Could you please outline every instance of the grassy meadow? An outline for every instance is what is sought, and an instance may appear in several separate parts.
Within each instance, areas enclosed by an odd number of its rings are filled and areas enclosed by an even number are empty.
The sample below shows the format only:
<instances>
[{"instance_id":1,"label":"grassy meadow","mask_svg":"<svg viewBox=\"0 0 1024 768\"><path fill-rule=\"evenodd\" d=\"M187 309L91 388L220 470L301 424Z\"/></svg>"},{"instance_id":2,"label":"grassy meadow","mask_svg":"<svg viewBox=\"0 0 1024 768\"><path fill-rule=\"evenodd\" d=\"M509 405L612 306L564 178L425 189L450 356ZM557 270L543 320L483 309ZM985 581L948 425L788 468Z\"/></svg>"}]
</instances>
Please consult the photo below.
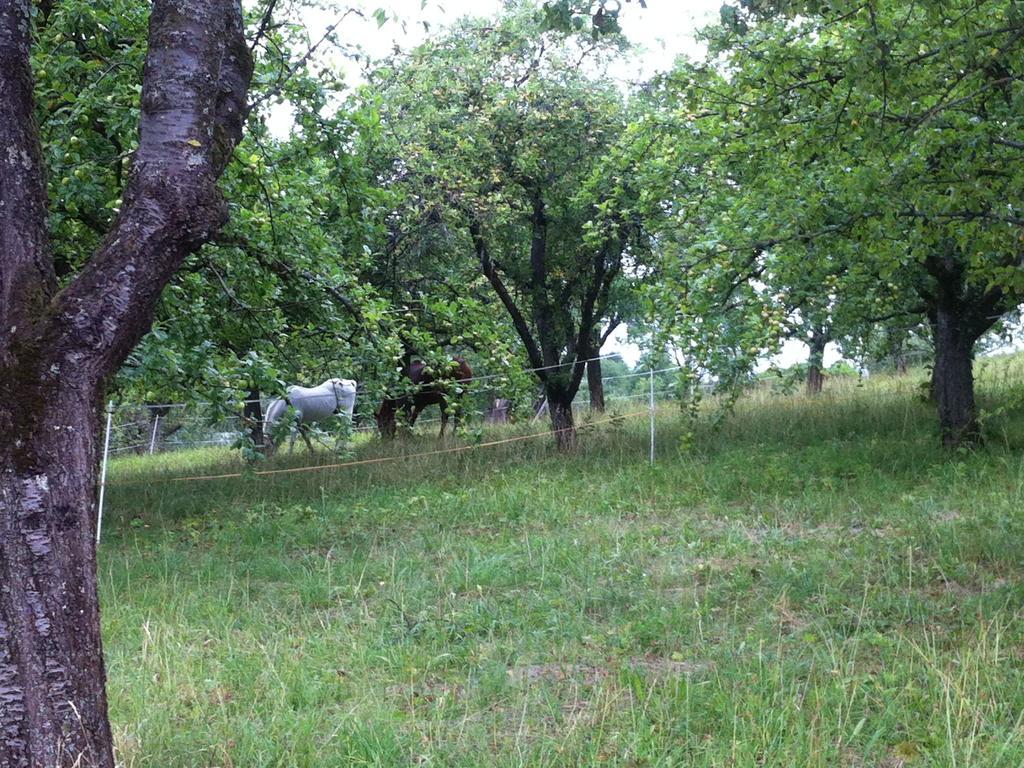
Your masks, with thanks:
<instances>
[{"instance_id":1,"label":"grassy meadow","mask_svg":"<svg viewBox=\"0 0 1024 768\"><path fill-rule=\"evenodd\" d=\"M1024 755L1024 358L979 360L978 373L989 440L983 449L949 455L938 446L934 409L919 398L921 374L856 383L830 379L820 397L758 393L721 419L710 410L693 425L667 405L658 414L658 461L648 466L646 418L613 419L583 431L578 453L560 457L545 439L522 440L474 450L301 473L176 482L175 476L240 472L240 465L224 448L117 460L111 464L107 516L99 559L111 711L123 766L888 766L1021 766ZM351 460L445 448L432 433L384 447L374 439L357 442ZM308 465L308 455L278 456L267 468ZM523 435L521 427L487 432L484 441Z\"/></svg>"}]
</instances>

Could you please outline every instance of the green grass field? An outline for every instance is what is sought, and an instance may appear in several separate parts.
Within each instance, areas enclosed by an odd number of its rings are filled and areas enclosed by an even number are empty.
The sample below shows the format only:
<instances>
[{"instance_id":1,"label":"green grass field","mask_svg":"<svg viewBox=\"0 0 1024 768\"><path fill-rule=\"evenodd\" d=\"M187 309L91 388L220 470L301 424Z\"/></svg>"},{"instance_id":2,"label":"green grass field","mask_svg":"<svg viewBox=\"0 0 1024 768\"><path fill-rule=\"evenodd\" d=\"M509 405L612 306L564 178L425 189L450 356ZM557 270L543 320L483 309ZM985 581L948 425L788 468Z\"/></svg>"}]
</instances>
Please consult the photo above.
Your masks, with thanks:
<instances>
[{"instance_id":1,"label":"green grass field","mask_svg":"<svg viewBox=\"0 0 1024 768\"><path fill-rule=\"evenodd\" d=\"M120 762L126 766L977 766L1024 765L1024 359L1005 358L978 363L989 441L982 450L949 455L938 447L934 411L918 397L919 376L830 385L820 398L760 395L744 399L719 425L710 413L692 426L667 407L658 414L658 464L648 467L645 419L606 423L584 432L578 455L559 457L544 438L469 451L307 473L186 482L166 478L240 470L228 453L212 450L113 462L100 567L111 706ZM440 448L431 435L386 448L371 440L355 445L354 460ZM310 461L299 452L270 466L296 466Z\"/></svg>"}]
</instances>

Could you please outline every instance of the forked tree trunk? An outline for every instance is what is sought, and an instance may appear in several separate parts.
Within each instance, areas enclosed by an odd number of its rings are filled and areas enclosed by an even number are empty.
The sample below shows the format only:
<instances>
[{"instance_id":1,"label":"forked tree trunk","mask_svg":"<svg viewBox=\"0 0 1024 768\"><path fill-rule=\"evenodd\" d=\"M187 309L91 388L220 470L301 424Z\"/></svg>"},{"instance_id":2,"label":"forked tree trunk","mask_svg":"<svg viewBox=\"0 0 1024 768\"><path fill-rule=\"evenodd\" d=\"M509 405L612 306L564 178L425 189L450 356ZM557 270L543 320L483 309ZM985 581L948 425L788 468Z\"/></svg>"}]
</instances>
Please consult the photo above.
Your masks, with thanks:
<instances>
[{"instance_id":1,"label":"forked tree trunk","mask_svg":"<svg viewBox=\"0 0 1024 768\"><path fill-rule=\"evenodd\" d=\"M544 384L557 446L564 451L576 445L576 434L571 407L573 398L587 369L582 360L589 356L577 354L567 381L564 375L563 354L570 350L587 350L591 345L595 326L599 325L607 307L612 283L620 271L627 240L624 236L611 239L591 261L594 269L581 275L585 289L579 299L579 331L565 335L575 324L571 312L566 312L565 297L552 295L548 290L547 239L548 218L542 187L532 189L529 296L531 317L535 332L504 281L502 273L491 258L481 223L471 219L469 230L483 272L509 315L540 381Z\"/></svg>"},{"instance_id":2,"label":"forked tree trunk","mask_svg":"<svg viewBox=\"0 0 1024 768\"><path fill-rule=\"evenodd\" d=\"M975 405L973 371L973 350L976 337L962 316L952 307L940 306L935 313L934 332L935 356L932 381L933 396L937 404L943 445L949 447L980 442L981 432Z\"/></svg>"},{"instance_id":3,"label":"forked tree trunk","mask_svg":"<svg viewBox=\"0 0 1024 768\"><path fill-rule=\"evenodd\" d=\"M97 252L63 289L57 284L47 241L45 189L38 137L34 130L30 48L30 5L28 0L0 0L0 767L10 768L112 768L113 756L107 709L96 581L95 530L95 483L103 386L150 326L159 294L183 261L223 225L228 210L215 184L241 134L252 62L242 31L241 5L232 0L156 0L152 6L141 102L139 144L119 217Z\"/></svg>"}]
</instances>

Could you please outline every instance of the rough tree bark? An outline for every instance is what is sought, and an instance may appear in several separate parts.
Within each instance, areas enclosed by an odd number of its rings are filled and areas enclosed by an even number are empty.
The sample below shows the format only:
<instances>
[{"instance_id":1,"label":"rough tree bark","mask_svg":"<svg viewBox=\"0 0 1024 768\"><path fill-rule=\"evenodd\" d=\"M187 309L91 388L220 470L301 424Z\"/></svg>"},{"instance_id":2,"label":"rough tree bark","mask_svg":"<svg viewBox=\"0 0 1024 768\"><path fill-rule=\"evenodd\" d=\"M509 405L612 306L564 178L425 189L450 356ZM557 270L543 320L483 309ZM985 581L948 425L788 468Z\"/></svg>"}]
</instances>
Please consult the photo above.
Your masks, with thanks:
<instances>
[{"instance_id":1,"label":"rough tree bark","mask_svg":"<svg viewBox=\"0 0 1024 768\"><path fill-rule=\"evenodd\" d=\"M58 291L46 231L46 200L29 65L30 0L0 0L0 253L0 767L112 768L113 762L100 634L94 549L96 449L104 384L148 329L159 294L180 264L224 223L228 210L215 185L241 134L252 63L242 30L242 10L237 0L156 0L152 8L141 103L140 138L121 213L97 252L64 289Z\"/></svg>"},{"instance_id":2,"label":"rough tree bark","mask_svg":"<svg viewBox=\"0 0 1024 768\"><path fill-rule=\"evenodd\" d=\"M935 359L932 375L931 394L937 405L943 444L947 447L976 444L983 439L975 404L973 372L974 346L978 339L996 323L1012 303L1000 288L983 289L969 283L966 263L955 254L934 255L924 262L934 285L921 293L928 306L927 312L932 329Z\"/></svg>"},{"instance_id":3,"label":"rough tree bark","mask_svg":"<svg viewBox=\"0 0 1024 768\"><path fill-rule=\"evenodd\" d=\"M572 403L574 398L565 389L556 387L546 387L551 424L557 447L563 451L569 451L575 448L577 444L577 433L575 427Z\"/></svg>"},{"instance_id":4,"label":"rough tree bark","mask_svg":"<svg viewBox=\"0 0 1024 768\"><path fill-rule=\"evenodd\" d=\"M807 395L817 395L822 391L824 380L824 353L830 337L828 329L823 326L813 328L808 343L810 350L808 361L808 369L806 385Z\"/></svg>"},{"instance_id":5,"label":"rough tree bark","mask_svg":"<svg viewBox=\"0 0 1024 768\"><path fill-rule=\"evenodd\" d=\"M973 349L976 338L969 329L963 317L950 306L936 308L934 326L935 360L933 372L933 393L938 409L943 442L948 447L979 442L981 435L975 405L973 371Z\"/></svg>"}]
</instances>

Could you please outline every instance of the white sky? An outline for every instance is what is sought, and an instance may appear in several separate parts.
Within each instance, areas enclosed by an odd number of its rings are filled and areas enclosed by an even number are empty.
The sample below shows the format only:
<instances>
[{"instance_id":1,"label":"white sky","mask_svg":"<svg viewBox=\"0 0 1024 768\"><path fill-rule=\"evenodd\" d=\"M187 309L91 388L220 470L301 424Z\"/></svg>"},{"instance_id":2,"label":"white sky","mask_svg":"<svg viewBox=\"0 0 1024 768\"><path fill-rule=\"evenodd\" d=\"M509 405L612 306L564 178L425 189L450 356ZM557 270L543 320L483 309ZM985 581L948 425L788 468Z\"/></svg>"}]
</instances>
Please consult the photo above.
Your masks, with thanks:
<instances>
[{"instance_id":1,"label":"white sky","mask_svg":"<svg viewBox=\"0 0 1024 768\"><path fill-rule=\"evenodd\" d=\"M795 340L787 340L777 355L763 358L756 367L757 372L766 370L772 365L784 368L806 361L809 353L809 348L805 343ZM601 350L604 355L618 353L631 367L635 366L643 350L635 344L629 343L626 339L628 329L624 327L613 334ZM830 343L826 348L824 356L824 365L828 367L843 359L835 345Z\"/></svg>"},{"instance_id":2,"label":"white sky","mask_svg":"<svg viewBox=\"0 0 1024 768\"><path fill-rule=\"evenodd\" d=\"M337 37L347 44L357 44L369 56L378 57L388 54L396 44L405 50L423 41L428 35L422 23L427 22L432 32L464 15L493 16L502 9L502 0L426 0L425 4L419 0L359 0L307 12L304 19L313 40L319 39L328 25L338 20L350 5L361 8L366 18L348 16L337 29ZM678 54L701 56L702 50L695 40L694 32L717 16L722 0L647 0L647 9L641 9L636 2L624 4L620 19L625 34L638 48L615 75L624 79L640 79L670 67ZM392 19L380 28L372 14L379 7ZM346 66L346 70L356 79L356 69Z\"/></svg>"}]
</instances>

